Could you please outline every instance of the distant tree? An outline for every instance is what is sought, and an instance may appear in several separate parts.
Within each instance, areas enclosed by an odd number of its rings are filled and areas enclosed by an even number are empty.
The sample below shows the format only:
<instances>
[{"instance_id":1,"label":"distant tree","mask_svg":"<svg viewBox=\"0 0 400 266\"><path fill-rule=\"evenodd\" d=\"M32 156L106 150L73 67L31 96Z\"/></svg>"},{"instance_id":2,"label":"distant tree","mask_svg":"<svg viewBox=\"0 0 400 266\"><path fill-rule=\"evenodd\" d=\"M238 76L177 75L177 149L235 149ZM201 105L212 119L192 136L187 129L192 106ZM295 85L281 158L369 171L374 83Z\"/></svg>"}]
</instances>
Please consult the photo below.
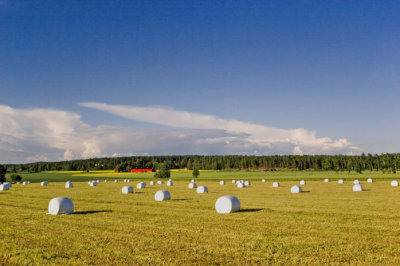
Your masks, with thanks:
<instances>
[{"instance_id":1,"label":"distant tree","mask_svg":"<svg viewBox=\"0 0 400 266\"><path fill-rule=\"evenodd\" d=\"M18 182L22 181L22 177L20 175L16 174L12 174L10 177L13 182Z\"/></svg>"},{"instance_id":2,"label":"distant tree","mask_svg":"<svg viewBox=\"0 0 400 266\"><path fill-rule=\"evenodd\" d=\"M200 174L199 170L196 168L198 167L194 168L193 172L192 173L193 177L197 178Z\"/></svg>"},{"instance_id":3,"label":"distant tree","mask_svg":"<svg viewBox=\"0 0 400 266\"><path fill-rule=\"evenodd\" d=\"M131 172L131 166L129 165L127 165L125 169L127 172Z\"/></svg>"},{"instance_id":4,"label":"distant tree","mask_svg":"<svg viewBox=\"0 0 400 266\"><path fill-rule=\"evenodd\" d=\"M0 165L0 182L6 182L6 176L5 178L6 172L7 172L5 167L2 165Z\"/></svg>"},{"instance_id":5,"label":"distant tree","mask_svg":"<svg viewBox=\"0 0 400 266\"><path fill-rule=\"evenodd\" d=\"M170 170L167 165L168 164L162 163L158 164L159 168L157 172L155 173L154 177L157 178L169 178L170 176Z\"/></svg>"}]
</instances>

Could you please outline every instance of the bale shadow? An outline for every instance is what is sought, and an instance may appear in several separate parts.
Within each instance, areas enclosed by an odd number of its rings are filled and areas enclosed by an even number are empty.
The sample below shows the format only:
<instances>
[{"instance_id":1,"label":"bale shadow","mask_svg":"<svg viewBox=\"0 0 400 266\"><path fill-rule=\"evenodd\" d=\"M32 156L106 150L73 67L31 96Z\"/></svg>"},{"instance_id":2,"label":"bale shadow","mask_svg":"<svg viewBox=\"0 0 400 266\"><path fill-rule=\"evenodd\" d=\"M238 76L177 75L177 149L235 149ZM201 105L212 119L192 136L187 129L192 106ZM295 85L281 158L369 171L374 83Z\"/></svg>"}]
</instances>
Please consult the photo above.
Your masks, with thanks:
<instances>
[{"instance_id":1,"label":"bale shadow","mask_svg":"<svg viewBox=\"0 0 400 266\"><path fill-rule=\"evenodd\" d=\"M258 212L263 210L266 208L252 208L248 209L242 209L238 212Z\"/></svg>"},{"instance_id":2,"label":"bale shadow","mask_svg":"<svg viewBox=\"0 0 400 266\"><path fill-rule=\"evenodd\" d=\"M371 191L371 189L364 189L361 191Z\"/></svg>"},{"instance_id":3,"label":"bale shadow","mask_svg":"<svg viewBox=\"0 0 400 266\"><path fill-rule=\"evenodd\" d=\"M90 214L99 213L110 212L114 212L111 210L95 210L91 211L85 211L75 212L72 214L83 215Z\"/></svg>"},{"instance_id":4,"label":"bale shadow","mask_svg":"<svg viewBox=\"0 0 400 266\"><path fill-rule=\"evenodd\" d=\"M185 201L190 199L183 198L181 199L171 199L174 201Z\"/></svg>"},{"instance_id":5,"label":"bale shadow","mask_svg":"<svg viewBox=\"0 0 400 266\"><path fill-rule=\"evenodd\" d=\"M302 191L302 193L310 193L312 191Z\"/></svg>"},{"instance_id":6,"label":"bale shadow","mask_svg":"<svg viewBox=\"0 0 400 266\"><path fill-rule=\"evenodd\" d=\"M135 192L132 194L144 194L144 192Z\"/></svg>"}]
</instances>

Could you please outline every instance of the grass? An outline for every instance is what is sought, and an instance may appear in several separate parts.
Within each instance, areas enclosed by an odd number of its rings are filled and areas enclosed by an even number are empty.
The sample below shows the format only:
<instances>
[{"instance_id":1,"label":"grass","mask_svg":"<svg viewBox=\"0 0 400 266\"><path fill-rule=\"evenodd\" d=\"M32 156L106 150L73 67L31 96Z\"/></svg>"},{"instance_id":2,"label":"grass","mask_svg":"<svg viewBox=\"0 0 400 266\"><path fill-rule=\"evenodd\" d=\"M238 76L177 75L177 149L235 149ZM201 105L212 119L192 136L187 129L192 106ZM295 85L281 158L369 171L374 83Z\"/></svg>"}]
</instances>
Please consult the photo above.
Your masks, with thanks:
<instances>
[{"instance_id":1,"label":"grass","mask_svg":"<svg viewBox=\"0 0 400 266\"><path fill-rule=\"evenodd\" d=\"M50 182L46 188L36 183L29 185L15 185L8 191L0 192L0 262L5 265L16 264L63 264L76 265L91 264L114 265L137 264L305 264L317 265L326 264L400 264L400 200L400 188L390 186L387 180L363 184L366 191L353 193L351 181L339 186L336 182L326 183L312 180L340 177L350 178L354 175L338 175L324 172L314 173L308 178L309 182L303 188L307 193L291 194L290 187L298 182L293 180L309 177L302 172L276 173L276 178L281 177L281 188L272 188L270 181L264 183L254 180L249 188L239 189L229 182L224 187L213 181L241 175L244 179L257 178L256 173L202 173L198 184L208 186L210 194L199 194L187 187L187 175L177 176L173 188L162 185L150 186L138 191L135 186L137 182L131 183L135 190L135 194L121 195L121 187L127 183L102 182L96 187L91 187L85 182L74 182L74 189L65 189L62 182ZM54 216L46 215L49 199L59 196L71 197L75 205L75 214ZM236 195L241 202L242 212L225 215L217 214L214 208L215 200L222 195ZM172 201L154 202L154 194L157 190L166 188L171 192ZM58 178L71 178L74 173L48 173ZM381 177L364 174L355 176L362 180L371 176L375 181ZM263 176L275 174L262 172ZM387 177L392 180L400 175Z\"/></svg>"}]
</instances>

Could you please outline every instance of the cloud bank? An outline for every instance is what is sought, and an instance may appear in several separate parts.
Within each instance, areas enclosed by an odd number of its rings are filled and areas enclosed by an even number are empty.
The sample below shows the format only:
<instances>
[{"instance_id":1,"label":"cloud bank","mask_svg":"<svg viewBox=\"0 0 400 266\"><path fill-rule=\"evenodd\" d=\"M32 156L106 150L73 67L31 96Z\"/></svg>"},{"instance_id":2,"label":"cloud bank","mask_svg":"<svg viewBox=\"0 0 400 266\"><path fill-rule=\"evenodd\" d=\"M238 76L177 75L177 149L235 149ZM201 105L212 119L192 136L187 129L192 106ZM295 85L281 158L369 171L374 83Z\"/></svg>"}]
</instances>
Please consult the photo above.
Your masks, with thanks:
<instances>
[{"instance_id":1,"label":"cloud bank","mask_svg":"<svg viewBox=\"0 0 400 266\"><path fill-rule=\"evenodd\" d=\"M120 106L91 102L79 105L99 110L130 119L166 126L166 129L136 130L121 126L120 127L103 125L94 127L84 122L79 114L62 110L35 108L37 109L17 109L4 105L0 105L0 163L19 163L39 161L51 161L110 156L141 155L198 154L242 154L257 155L280 154L318 154L351 153L359 149L345 139L333 140L327 137L317 138L314 132L310 132L304 129L285 130L234 120L221 119L210 115L199 114L159 107Z\"/></svg>"}]
</instances>

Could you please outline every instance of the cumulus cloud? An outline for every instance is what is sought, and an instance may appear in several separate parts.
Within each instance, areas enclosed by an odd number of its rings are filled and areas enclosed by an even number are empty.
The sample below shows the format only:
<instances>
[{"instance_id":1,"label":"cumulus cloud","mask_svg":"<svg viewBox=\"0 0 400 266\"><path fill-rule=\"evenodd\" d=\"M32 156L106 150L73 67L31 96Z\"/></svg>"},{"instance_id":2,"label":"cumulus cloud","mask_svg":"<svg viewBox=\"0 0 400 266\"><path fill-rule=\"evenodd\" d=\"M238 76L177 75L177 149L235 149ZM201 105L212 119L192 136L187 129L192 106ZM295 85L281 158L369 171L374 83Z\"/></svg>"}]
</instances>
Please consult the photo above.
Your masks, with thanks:
<instances>
[{"instance_id":1,"label":"cumulus cloud","mask_svg":"<svg viewBox=\"0 0 400 266\"><path fill-rule=\"evenodd\" d=\"M136 130L124 127L102 125L94 127L84 122L79 114L61 110L37 108L33 109L16 109L0 104L0 163L20 163L36 161L51 161L110 156L188 154L253 154L257 155L270 154L313 154L348 153L357 151L357 147L353 145L344 139L334 141L329 138L317 138L313 132L309 132L303 129L285 130L233 120L220 119L212 116L192 113L160 107L117 106L100 103L82 103L81 105L139 121L143 121L166 126L166 129Z\"/></svg>"}]
</instances>

